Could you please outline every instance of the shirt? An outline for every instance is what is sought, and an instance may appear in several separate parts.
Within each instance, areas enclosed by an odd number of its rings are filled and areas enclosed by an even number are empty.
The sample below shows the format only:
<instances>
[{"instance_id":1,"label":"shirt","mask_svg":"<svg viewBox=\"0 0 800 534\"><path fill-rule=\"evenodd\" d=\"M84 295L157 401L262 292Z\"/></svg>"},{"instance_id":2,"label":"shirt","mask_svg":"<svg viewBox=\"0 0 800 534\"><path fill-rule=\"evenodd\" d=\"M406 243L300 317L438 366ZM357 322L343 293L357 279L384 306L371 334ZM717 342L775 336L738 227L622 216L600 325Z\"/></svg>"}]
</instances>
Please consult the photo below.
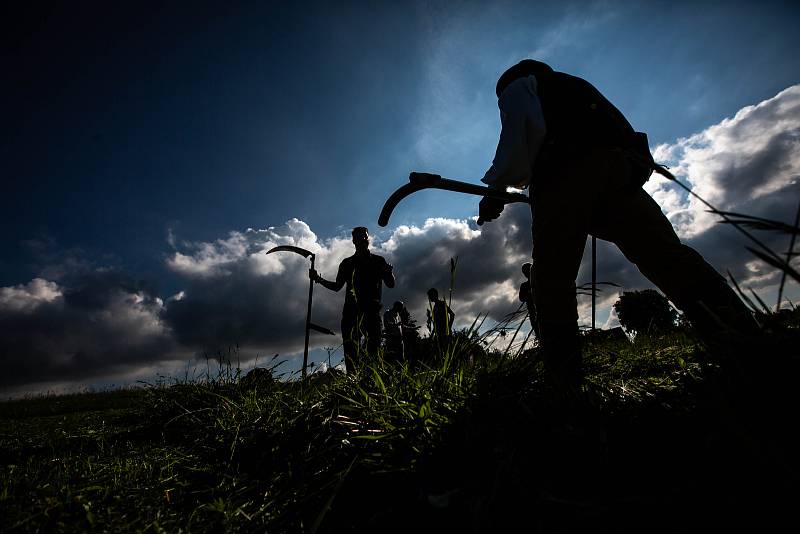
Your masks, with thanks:
<instances>
[{"instance_id":1,"label":"shirt","mask_svg":"<svg viewBox=\"0 0 800 534\"><path fill-rule=\"evenodd\" d=\"M388 265L385 259L381 256L368 252L364 254L355 254L341 261L336 279L337 283L346 283L345 310L350 311L357 309L363 311L379 311L381 307L381 301L383 278L384 273L388 270Z\"/></svg>"},{"instance_id":2,"label":"shirt","mask_svg":"<svg viewBox=\"0 0 800 534\"><path fill-rule=\"evenodd\" d=\"M495 157L491 166L485 174L481 181L493 187L502 188L510 187L523 188L530 185L532 169L547 130L537 91L537 83L534 75L515 80L505 88L498 99L501 122L501 132Z\"/></svg>"},{"instance_id":3,"label":"shirt","mask_svg":"<svg viewBox=\"0 0 800 534\"><path fill-rule=\"evenodd\" d=\"M452 331L453 325L454 314L444 300L436 300L433 304L433 317L431 317L431 311L428 309L428 326L433 334L443 336L449 335Z\"/></svg>"},{"instance_id":4,"label":"shirt","mask_svg":"<svg viewBox=\"0 0 800 534\"><path fill-rule=\"evenodd\" d=\"M400 336L402 332L402 323L399 314L394 309L390 309L384 312L383 321L385 332L387 336Z\"/></svg>"}]
</instances>

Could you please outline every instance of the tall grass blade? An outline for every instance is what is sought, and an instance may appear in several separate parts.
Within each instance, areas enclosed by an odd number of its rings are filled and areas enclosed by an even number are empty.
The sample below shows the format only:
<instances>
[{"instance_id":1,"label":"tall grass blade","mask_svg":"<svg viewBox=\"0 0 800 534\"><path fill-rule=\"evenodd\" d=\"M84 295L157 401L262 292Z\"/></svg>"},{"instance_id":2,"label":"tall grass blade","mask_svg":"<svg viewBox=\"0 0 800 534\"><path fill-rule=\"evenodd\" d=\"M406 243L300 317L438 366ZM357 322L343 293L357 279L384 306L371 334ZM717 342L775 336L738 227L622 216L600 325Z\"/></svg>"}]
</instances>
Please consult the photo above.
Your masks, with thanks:
<instances>
[{"instance_id":1,"label":"tall grass blade","mask_svg":"<svg viewBox=\"0 0 800 534\"><path fill-rule=\"evenodd\" d=\"M533 329L530 329L527 334L520 347L516 353L514 357L519 358L523 353L526 345L532 333L533 333Z\"/></svg>"},{"instance_id":2,"label":"tall grass blade","mask_svg":"<svg viewBox=\"0 0 800 534\"><path fill-rule=\"evenodd\" d=\"M510 341L508 346L504 352L504 355L507 355L508 351L510 350L517 335L522 326L527 319L528 317L528 313L527 310L524 316L517 327Z\"/></svg>"},{"instance_id":3,"label":"tall grass blade","mask_svg":"<svg viewBox=\"0 0 800 534\"><path fill-rule=\"evenodd\" d=\"M761 241L746 230L741 222L731 219L730 212L721 211L692 190L690 187L684 184L668 171L662 172L664 167L659 165L658 172L672 181L702 203L709 208L710 212L721 216L725 222L730 224L754 243L764 250L765 254L777 257L775 253Z\"/></svg>"},{"instance_id":4,"label":"tall grass blade","mask_svg":"<svg viewBox=\"0 0 800 534\"><path fill-rule=\"evenodd\" d=\"M782 259L767 255L750 247L745 247L751 252L765 262L785 272L789 276L790 276L800 283L800 273Z\"/></svg>"},{"instance_id":5,"label":"tall grass blade","mask_svg":"<svg viewBox=\"0 0 800 534\"><path fill-rule=\"evenodd\" d=\"M793 231L791 235L790 243L786 255L786 265L790 264L794 253L794 247L797 235L800 230L800 203L798 203L798 208L796 212ZM782 271L781 280L778 291L776 307L776 312L780 310L781 302L787 274L786 271Z\"/></svg>"},{"instance_id":6,"label":"tall grass blade","mask_svg":"<svg viewBox=\"0 0 800 534\"><path fill-rule=\"evenodd\" d=\"M750 291L756 299L761 306L765 314L769 315L773 312L758 295L752 288L749 288Z\"/></svg>"},{"instance_id":7,"label":"tall grass blade","mask_svg":"<svg viewBox=\"0 0 800 534\"><path fill-rule=\"evenodd\" d=\"M732 273L728 270L727 272L731 281L740 297L754 313L760 313L757 306L753 303L751 299L743 292Z\"/></svg>"},{"instance_id":8,"label":"tall grass blade","mask_svg":"<svg viewBox=\"0 0 800 534\"><path fill-rule=\"evenodd\" d=\"M800 228L798 228L797 223L793 226L780 221L731 212L723 212L721 211L716 213L725 215L729 218L720 222L723 224L737 224L757 230L774 231L784 233L795 236L800 234Z\"/></svg>"}]
</instances>

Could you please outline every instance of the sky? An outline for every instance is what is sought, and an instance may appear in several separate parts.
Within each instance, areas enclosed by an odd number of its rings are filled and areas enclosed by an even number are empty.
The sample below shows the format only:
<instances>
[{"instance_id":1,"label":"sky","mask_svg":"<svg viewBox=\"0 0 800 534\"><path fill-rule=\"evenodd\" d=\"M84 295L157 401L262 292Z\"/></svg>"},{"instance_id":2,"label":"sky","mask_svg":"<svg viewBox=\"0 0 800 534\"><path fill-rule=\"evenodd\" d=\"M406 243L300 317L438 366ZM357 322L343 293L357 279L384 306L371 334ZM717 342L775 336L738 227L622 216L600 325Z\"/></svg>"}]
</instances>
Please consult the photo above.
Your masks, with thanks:
<instances>
[{"instance_id":1,"label":"sky","mask_svg":"<svg viewBox=\"0 0 800 534\"><path fill-rule=\"evenodd\" d=\"M422 324L427 287L450 288L449 258L459 257L452 300L458 326L468 326L478 313L489 313L489 323L516 309L521 264L530 256L530 214L524 206L509 207L497 222L475 226L478 198L438 191L420 192L400 203L386 229L375 222L384 200L416 170L477 183L493 159L500 127L494 86L501 72L523 58L534 58L594 83L648 139L657 161L670 165L676 175L720 208L792 222L800 199L800 7L794 2L721 2L516 2L170 3L37 4L1 8L0 153L3 209L0 218L0 396L127 384L190 373L210 355L235 347L243 368L259 365L278 353L287 372L298 368L302 351L309 263L292 254L264 255L271 246L290 243L316 252L319 273L332 280L340 260L352 253L349 229L363 224L373 232L373 250L394 264L398 286L384 292L384 305L402 299ZM645 185L687 243L696 248L722 273L728 271L774 306L779 276L749 253L739 235L665 180L655 176ZM609 243L598 244L598 278L632 290L651 286ZM343 296L316 286L313 321L338 331ZM598 322L613 327L616 289L600 295ZM341 339L312 334L312 359L322 361ZM786 251L786 236L763 235L775 250ZM578 302L582 325L590 321L588 299ZM578 282L590 279L588 247ZM785 294L796 302L800 292L790 281Z\"/></svg>"}]
</instances>

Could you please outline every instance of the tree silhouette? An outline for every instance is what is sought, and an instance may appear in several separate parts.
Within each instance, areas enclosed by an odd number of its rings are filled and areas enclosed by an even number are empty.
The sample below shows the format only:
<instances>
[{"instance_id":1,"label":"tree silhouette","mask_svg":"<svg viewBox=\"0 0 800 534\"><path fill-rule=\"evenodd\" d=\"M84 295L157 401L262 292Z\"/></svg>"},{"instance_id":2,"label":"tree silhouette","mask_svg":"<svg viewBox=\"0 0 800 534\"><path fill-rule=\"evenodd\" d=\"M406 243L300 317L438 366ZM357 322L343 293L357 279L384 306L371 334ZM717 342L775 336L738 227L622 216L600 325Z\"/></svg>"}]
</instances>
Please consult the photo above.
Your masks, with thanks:
<instances>
[{"instance_id":1,"label":"tree silhouette","mask_svg":"<svg viewBox=\"0 0 800 534\"><path fill-rule=\"evenodd\" d=\"M660 293L652 289L637 291L623 292L619 299L613 306L621 325L628 331L632 331L637 333L660 332L668 331L674 328L678 315L676 310L670 305L668 300Z\"/></svg>"}]
</instances>

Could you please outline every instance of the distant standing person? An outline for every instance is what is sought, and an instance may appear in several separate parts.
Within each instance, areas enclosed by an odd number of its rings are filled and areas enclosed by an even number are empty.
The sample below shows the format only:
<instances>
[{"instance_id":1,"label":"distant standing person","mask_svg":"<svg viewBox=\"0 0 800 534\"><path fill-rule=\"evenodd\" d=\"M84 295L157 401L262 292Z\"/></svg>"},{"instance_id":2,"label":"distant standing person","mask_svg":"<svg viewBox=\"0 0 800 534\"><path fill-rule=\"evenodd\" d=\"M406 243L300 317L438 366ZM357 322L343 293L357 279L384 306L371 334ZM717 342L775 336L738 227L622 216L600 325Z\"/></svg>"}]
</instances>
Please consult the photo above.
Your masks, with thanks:
<instances>
[{"instance_id":1,"label":"distant standing person","mask_svg":"<svg viewBox=\"0 0 800 534\"><path fill-rule=\"evenodd\" d=\"M527 262L522 265L522 272L526 279L521 285L519 291L519 300L526 304L528 314L532 329L537 338L539 337L538 326L538 322L531 284L531 276L532 262Z\"/></svg>"},{"instance_id":2,"label":"distant standing person","mask_svg":"<svg viewBox=\"0 0 800 534\"><path fill-rule=\"evenodd\" d=\"M397 361L404 359L404 335L403 320L401 313L405 308L404 303L400 301L396 301L391 308L386 311L383 316L385 347L384 358Z\"/></svg>"},{"instance_id":3,"label":"distant standing person","mask_svg":"<svg viewBox=\"0 0 800 534\"><path fill-rule=\"evenodd\" d=\"M427 293L428 298L432 308L427 311L427 321L428 327L432 334L439 340L441 345L446 344L452 332L452 327L455 314L443 299L438 299L438 291L434 288L430 288Z\"/></svg>"},{"instance_id":4,"label":"distant standing person","mask_svg":"<svg viewBox=\"0 0 800 534\"><path fill-rule=\"evenodd\" d=\"M392 266L381 256L371 253L369 249L369 235L367 227L357 227L352 230L352 240L356 250L354 254L340 263L335 281L324 280L313 268L309 273L312 280L333 291L337 292L346 285L346 293L341 324L345 365L348 373L354 372L359 363L359 348L363 336L365 340L368 354L375 355L380 345L381 335L382 285L392 288L395 284Z\"/></svg>"}]
</instances>

